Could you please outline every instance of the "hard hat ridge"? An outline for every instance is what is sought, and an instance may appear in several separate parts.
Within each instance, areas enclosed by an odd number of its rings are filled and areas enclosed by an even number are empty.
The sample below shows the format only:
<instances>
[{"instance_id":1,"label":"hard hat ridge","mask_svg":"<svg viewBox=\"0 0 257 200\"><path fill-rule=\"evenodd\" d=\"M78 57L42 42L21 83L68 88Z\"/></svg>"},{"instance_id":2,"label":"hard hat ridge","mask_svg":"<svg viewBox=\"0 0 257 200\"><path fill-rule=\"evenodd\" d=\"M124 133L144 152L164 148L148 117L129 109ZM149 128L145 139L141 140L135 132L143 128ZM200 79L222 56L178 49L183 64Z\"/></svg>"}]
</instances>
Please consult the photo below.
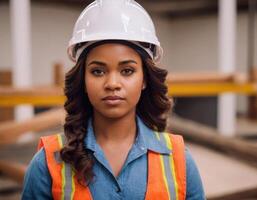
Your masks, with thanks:
<instances>
[{"instance_id":1,"label":"hard hat ridge","mask_svg":"<svg viewBox=\"0 0 257 200\"><path fill-rule=\"evenodd\" d=\"M118 4L123 5L125 3L130 3L131 1L135 1L133 0L96 0L95 2L99 3L99 5L109 4L107 5Z\"/></svg>"}]
</instances>

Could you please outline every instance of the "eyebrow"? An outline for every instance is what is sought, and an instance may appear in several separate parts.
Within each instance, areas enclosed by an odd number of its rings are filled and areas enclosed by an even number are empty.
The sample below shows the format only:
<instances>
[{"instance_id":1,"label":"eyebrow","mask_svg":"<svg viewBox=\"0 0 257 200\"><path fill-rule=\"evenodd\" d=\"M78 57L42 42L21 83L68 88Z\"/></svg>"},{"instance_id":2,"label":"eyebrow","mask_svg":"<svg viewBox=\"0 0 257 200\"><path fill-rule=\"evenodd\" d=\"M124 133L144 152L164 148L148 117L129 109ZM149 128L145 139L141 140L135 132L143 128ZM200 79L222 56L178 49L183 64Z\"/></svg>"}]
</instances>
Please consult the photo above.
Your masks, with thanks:
<instances>
[{"instance_id":1,"label":"eyebrow","mask_svg":"<svg viewBox=\"0 0 257 200\"><path fill-rule=\"evenodd\" d=\"M99 61L93 61L89 63L88 66L94 64L99 65L106 66L106 63ZM125 65L123 64L133 63L137 64L137 62L133 60L127 60L119 62L119 65Z\"/></svg>"},{"instance_id":2,"label":"eyebrow","mask_svg":"<svg viewBox=\"0 0 257 200\"><path fill-rule=\"evenodd\" d=\"M133 60L127 60L119 62L119 66L120 65L131 63L137 64L137 62Z\"/></svg>"}]
</instances>

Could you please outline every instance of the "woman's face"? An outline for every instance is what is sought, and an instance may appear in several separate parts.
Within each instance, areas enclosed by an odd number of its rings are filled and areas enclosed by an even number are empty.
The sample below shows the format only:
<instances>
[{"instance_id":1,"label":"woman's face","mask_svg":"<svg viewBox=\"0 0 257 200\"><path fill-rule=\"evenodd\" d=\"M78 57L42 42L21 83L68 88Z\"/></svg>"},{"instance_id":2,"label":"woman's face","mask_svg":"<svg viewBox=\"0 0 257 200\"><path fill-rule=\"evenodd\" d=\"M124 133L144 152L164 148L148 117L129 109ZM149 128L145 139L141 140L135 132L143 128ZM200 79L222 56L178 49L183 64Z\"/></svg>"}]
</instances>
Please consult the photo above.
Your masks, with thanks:
<instances>
[{"instance_id":1,"label":"woman's face","mask_svg":"<svg viewBox=\"0 0 257 200\"><path fill-rule=\"evenodd\" d=\"M121 44L111 43L109 44L104 44L96 47L89 52L85 65L85 84L86 92L94 109L94 113L109 118L117 118L122 117L128 114L135 114L136 106L140 98L141 92L144 87L144 81L142 61L138 53L131 48Z\"/></svg>"}]
</instances>

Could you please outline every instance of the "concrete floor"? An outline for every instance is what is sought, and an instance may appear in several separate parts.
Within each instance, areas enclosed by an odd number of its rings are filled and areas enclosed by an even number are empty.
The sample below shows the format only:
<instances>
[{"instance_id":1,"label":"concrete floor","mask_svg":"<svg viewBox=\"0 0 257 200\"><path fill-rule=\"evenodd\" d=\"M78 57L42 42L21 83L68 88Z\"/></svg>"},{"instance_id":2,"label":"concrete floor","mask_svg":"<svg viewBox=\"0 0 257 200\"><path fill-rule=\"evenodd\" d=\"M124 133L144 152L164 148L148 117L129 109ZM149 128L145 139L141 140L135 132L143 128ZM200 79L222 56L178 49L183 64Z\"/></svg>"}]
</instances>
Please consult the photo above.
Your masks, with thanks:
<instances>
[{"instance_id":1,"label":"concrete floor","mask_svg":"<svg viewBox=\"0 0 257 200\"><path fill-rule=\"evenodd\" d=\"M234 158L231 158L226 155L214 151L195 144L187 144L188 147L198 167L202 179L206 194L208 197L231 193L254 187L257 187L257 169Z\"/></svg>"}]
</instances>

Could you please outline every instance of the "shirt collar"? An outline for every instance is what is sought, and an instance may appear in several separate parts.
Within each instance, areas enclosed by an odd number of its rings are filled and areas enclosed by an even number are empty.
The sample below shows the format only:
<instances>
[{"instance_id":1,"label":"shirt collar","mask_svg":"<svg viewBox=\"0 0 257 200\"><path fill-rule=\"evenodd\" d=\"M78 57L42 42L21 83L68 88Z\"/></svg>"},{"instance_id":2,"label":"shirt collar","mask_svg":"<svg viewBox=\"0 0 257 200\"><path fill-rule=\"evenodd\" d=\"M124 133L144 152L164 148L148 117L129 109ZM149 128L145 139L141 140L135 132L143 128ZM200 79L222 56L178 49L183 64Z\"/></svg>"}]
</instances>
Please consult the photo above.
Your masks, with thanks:
<instances>
[{"instance_id":1,"label":"shirt collar","mask_svg":"<svg viewBox=\"0 0 257 200\"><path fill-rule=\"evenodd\" d=\"M137 127L137 136L135 141L135 145L138 146L142 149L146 149L162 154L170 154L171 151L167 148L165 144L164 144L159 140L158 140L154 131L147 127L139 116L136 117ZM95 134L94 133L92 123L92 119L90 118L88 122L87 133L86 137L84 138L84 142L85 148L95 152L97 149Z\"/></svg>"},{"instance_id":2,"label":"shirt collar","mask_svg":"<svg viewBox=\"0 0 257 200\"><path fill-rule=\"evenodd\" d=\"M171 150L167 148L165 144L163 144L158 138L157 140L156 134L153 130L147 127L139 116L137 116L137 123L138 133L136 143L138 139L138 142L144 144L147 149L158 153L165 154L170 154Z\"/></svg>"}]
</instances>

